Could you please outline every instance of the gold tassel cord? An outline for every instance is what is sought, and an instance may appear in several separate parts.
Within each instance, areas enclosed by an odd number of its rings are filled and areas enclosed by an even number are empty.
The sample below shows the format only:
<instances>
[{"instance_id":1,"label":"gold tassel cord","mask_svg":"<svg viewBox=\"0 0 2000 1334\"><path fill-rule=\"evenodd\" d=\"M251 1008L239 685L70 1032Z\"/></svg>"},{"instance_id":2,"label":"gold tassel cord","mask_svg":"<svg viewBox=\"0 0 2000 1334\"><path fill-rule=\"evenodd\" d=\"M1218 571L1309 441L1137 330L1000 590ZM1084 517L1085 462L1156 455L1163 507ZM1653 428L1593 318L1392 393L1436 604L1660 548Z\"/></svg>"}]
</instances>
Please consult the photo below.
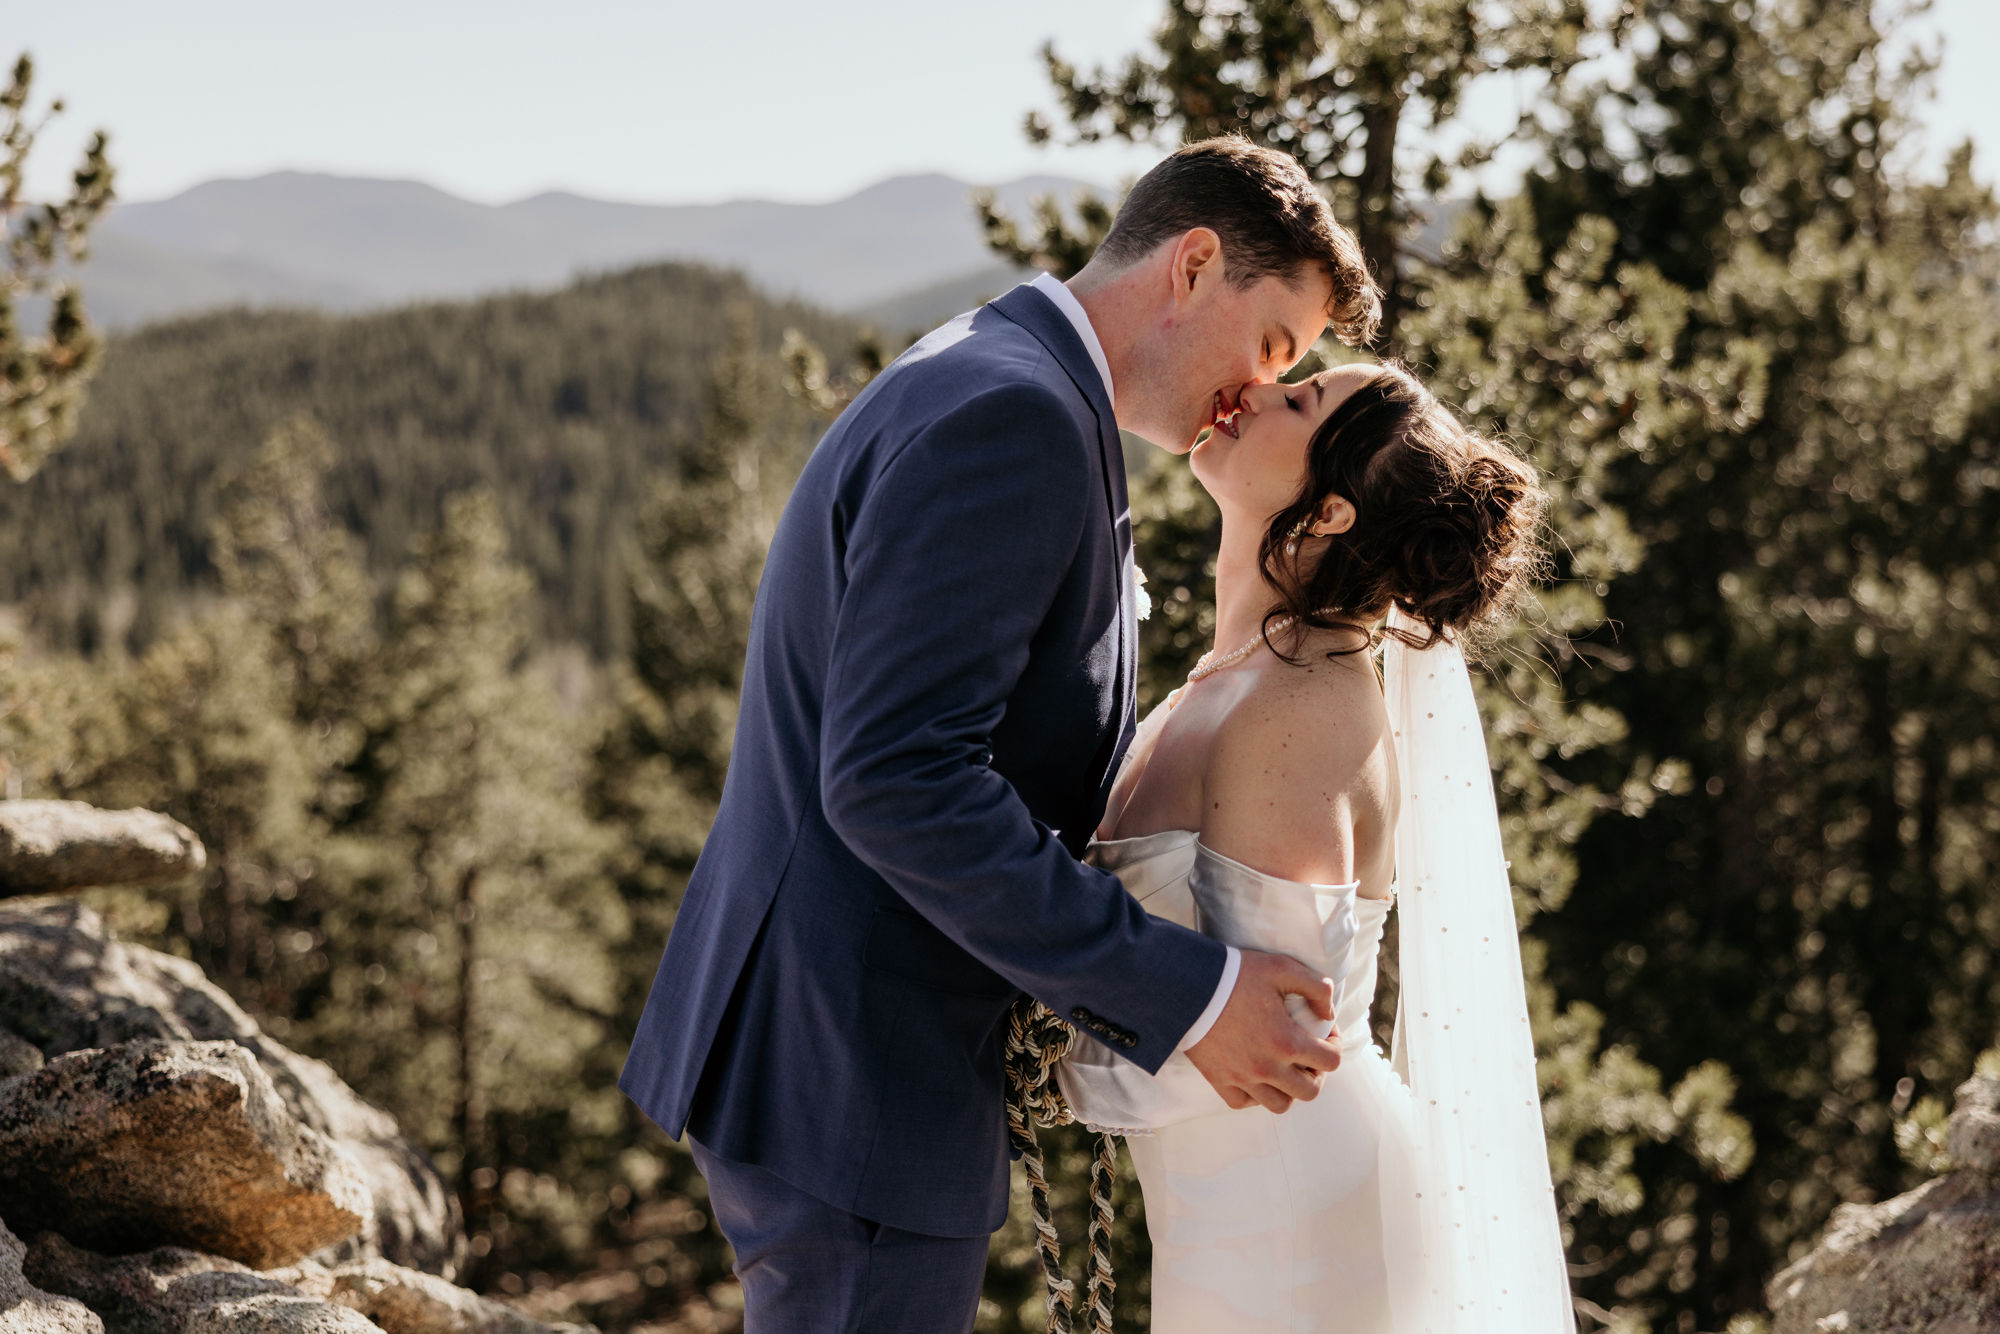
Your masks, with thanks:
<instances>
[{"instance_id":1,"label":"gold tassel cord","mask_svg":"<svg viewBox=\"0 0 2000 1334\"><path fill-rule=\"evenodd\" d=\"M1112 1135L1099 1132L1091 1176L1091 1216L1088 1231L1088 1270L1085 1300L1093 1334L1109 1334L1112 1329L1111 1299L1115 1288L1110 1255L1111 1229L1113 1220L1111 1194L1114 1181L1116 1144Z\"/></svg>"},{"instance_id":2,"label":"gold tassel cord","mask_svg":"<svg viewBox=\"0 0 2000 1334\"><path fill-rule=\"evenodd\" d=\"M1043 1158L1034 1127L1056 1127L1074 1121L1053 1076L1055 1065L1068 1053L1075 1039L1075 1030L1038 1002L1023 995L1010 1012L1003 1059L1007 1083L1007 1116L1009 1137L1021 1157L1033 1204L1038 1253L1048 1287L1048 1334L1071 1334L1076 1284L1063 1274L1060 1240L1053 1222ZM1110 1257L1111 1197L1115 1176L1115 1141L1110 1134L1100 1134L1091 1173L1088 1271L1084 1301L1091 1334L1112 1334L1111 1298L1115 1288Z\"/></svg>"}]
</instances>

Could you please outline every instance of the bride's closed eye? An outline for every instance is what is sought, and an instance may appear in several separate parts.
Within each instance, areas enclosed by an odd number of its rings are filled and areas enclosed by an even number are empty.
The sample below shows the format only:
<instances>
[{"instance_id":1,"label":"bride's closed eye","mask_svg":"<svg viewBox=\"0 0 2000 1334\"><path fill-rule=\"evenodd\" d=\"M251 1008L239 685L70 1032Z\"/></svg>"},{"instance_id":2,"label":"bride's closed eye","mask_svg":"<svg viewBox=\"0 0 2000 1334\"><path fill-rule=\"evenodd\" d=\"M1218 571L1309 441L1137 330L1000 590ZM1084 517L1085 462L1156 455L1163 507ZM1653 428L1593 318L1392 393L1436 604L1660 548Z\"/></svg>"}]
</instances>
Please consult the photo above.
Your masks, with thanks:
<instances>
[{"instance_id":1,"label":"bride's closed eye","mask_svg":"<svg viewBox=\"0 0 2000 1334\"><path fill-rule=\"evenodd\" d=\"M1291 395L1286 395L1285 400L1289 408L1296 412L1304 412L1298 397Z\"/></svg>"}]
</instances>

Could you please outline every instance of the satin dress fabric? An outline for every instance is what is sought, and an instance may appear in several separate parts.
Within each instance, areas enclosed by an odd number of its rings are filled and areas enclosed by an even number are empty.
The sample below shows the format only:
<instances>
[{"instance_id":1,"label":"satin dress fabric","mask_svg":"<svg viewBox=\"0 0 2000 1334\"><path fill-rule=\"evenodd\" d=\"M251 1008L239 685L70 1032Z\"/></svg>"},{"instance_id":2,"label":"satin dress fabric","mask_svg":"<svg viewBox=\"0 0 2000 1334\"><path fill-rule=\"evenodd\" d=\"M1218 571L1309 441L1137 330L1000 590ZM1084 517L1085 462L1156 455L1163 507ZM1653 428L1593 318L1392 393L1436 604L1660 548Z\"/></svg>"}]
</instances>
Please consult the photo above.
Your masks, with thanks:
<instances>
[{"instance_id":1,"label":"satin dress fabric","mask_svg":"<svg viewBox=\"0 0 2000 1334\"><path fill-rule=\"evenodd\" d=\"M1079 1041L1055 1074L1071 1109L1084 1124L1124 1134L1141 1188L1152 1247L1151 1328L1157 1333L1413 1334L1449 1327L1435 1275L1426 1275L1418 1196L1423 1189L1409 1091L1374 1042L1369 1023L1380 947L1392 900L1360 897L1357 884L1315 886L1271 876L1213 851L1189 830L1092 843L1086 859L1116 874L1147 910L1237 947L1289 954L1330 977L1338 987L1334 1021L1343 1058L1313 1098L1276 1115L1260 1107L1232 1110L1181 1053L1150 1076L1094 1041ZM1323 1036L1327 1027L1296 1001L1294 1015Z\"/></svg>"}]
</instances>

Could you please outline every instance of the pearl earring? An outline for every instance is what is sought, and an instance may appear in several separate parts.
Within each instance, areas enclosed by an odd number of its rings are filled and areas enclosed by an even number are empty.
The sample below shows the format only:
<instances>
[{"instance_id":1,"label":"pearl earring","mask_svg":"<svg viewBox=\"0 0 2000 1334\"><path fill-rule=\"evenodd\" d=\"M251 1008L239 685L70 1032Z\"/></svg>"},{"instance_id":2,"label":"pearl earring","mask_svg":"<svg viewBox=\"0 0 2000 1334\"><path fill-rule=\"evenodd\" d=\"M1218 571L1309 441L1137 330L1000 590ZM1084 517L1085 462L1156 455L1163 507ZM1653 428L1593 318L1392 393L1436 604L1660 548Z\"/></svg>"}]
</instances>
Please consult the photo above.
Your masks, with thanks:
<instances>
[{"instance_id":1,"label":"pearl earring","mask_svg":"<svg viewBox=\"0 0 2000 1334\"><path fill-rule=\"evenodd\" d=\"M1291 531L1284 548L1287 558L1296 557L1301 539L1306 533L1308 526L1308 520L1302 519Z\"/></svg>"}]
</instances>

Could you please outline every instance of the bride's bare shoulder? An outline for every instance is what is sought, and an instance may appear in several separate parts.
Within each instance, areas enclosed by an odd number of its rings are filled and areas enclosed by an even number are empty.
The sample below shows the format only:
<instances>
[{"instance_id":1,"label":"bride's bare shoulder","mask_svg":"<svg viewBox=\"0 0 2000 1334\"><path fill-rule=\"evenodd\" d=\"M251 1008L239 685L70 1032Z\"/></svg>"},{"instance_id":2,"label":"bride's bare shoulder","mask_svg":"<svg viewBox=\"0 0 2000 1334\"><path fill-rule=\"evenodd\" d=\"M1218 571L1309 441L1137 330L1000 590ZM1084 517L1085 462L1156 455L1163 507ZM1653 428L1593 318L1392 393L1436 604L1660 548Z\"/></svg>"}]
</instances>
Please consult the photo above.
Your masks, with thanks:
<instances>
[{"instance_id":1,"label":"bride's bare shoulder","mask_svg":"<svg viewBox=\"0 0 2000 1334\"><path fill-rule=\"evenodd\" d=\"M1218 728L1204 784L1202 838L1226 855L1236 856L1226 844L1258 850L1251 864L1286 878L1333 883L1352 878L1356 827L1373 828L1390 806L1394 783L1387 715L1371 663L1361 658L1333 661L1311 657L1296 666L1272 663Z\"/></svg>"},{"instance_id":2,"label":"bride's bare shoulder","mask_svg":"<svg viewBox=\"0 0 2000 1334\"><path fill-rule=\"evenodd\" d=\"M1270 662L1259 674L1255 685L1222 722L1217 741L1243 759L1275 751L1271 758L1294 755L1319 765L1360 760L1373 751L1388 723L1381 689L1372 661L1359 655L1332 658L1319 654L1296 663Z\"/></svg>"}]
</instances>

